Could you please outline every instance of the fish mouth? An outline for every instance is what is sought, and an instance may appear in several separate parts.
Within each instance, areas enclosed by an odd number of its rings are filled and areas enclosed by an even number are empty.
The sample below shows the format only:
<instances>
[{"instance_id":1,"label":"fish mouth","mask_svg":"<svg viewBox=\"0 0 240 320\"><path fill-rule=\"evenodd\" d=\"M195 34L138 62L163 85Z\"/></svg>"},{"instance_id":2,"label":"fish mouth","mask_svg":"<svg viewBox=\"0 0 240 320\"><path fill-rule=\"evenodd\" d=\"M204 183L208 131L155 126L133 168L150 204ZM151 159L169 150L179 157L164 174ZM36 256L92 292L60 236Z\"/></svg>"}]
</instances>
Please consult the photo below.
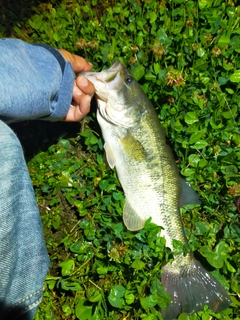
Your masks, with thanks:
<instances>
[{"instance_id":1,"label":"fish mouth","mask_svg":"<svg viewBox=\"0 0 240 320\"><path fill-rule=\"evenodd\" d=\"M122 66L119 60L118 60L108 69L111 70L116 70L120 71L122 68Z\"/></svg>"},{"instance_id":2,"label":"fish mouth","mask_svg":"<svg viewBox=\"0 0 240 320\"><path fill-rule=\"evenodd\" d=\"M80 73L85 77L93 84L95 88L95 92L98 97L104 101L107 101L108 96L108 92L115 89L120 86L121 80L120 72L122 68L120 61L116 61L110 68L106 70L102 70L101 72L84 72Z\"/></svg>"},{"instance_id":3,"label":"fish mouth","mask_svg":"<svg viewBox=\"0 0 240 320\"><path fill-rule=\"evenodd\" d=\"M94 86L98 87L98 82L105 84L103 83L109 84L116 76L118 72L118 70L113 70L107 69L109 70L104 70L101 72L82 72L81 75L82 75L88 79Z\"/></svg>"}]
</instances>

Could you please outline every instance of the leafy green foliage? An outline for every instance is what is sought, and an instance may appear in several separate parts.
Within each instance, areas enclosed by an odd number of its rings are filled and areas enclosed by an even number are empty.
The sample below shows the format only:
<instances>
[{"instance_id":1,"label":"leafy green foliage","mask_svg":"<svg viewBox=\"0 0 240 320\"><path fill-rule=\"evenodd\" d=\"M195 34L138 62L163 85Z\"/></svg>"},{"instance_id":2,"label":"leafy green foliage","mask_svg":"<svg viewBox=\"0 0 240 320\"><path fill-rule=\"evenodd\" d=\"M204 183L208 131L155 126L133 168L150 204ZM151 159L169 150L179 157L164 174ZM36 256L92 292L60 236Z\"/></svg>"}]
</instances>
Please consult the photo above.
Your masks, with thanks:
<instances>
[{"instance_id":1,"label":"leafy green foliage","mask_svg":"<svg viewBox=\"0 0 240 320\"><path fill-rule=\"evenodd\" d=\"M135 313L140 301L144 310L150 307L154 310L166 305L169 301L168 295L164 291L160 282L160 261L164 261L166 250L164 245L165 240L155 235L161 229L147 220L145 228L136 234L126 231L121 220L122 207L124 202L123 194L114 172L107 170L102 158L102 145L96 135L89 129L80 134L85 139L86 149L98 145L98 149L94 151L83 151L81 146L85 143L74 138L69 140L61 139L58 144L50 147L47 152L41 152L28 163L41 212L46 241L52 263L52 267L46 281L46 289L44 295L44 301L38 312L36 319L41 318L41 314L49 313L47 306L51 304L52 312L63 317L74 316L78 319L106 319L119 318ZM51 302L49 291L55 292L61 301L65 295L67 300L59 307L56 300ZM135 316L140 317L143 310L139 309ZM72 297L71 303L67 301Z\"/></svg>"},{"instance_id":2,"label":"leafy green foliage","mask_svg":"<svg viewBox=\"0 0 240 320\"><path fill-rule=\"evenodd\" d=\"M82 55L92 62L95 70L107 69L117 58L129 68L155 106L175 155L181 174L197 189L203 205L188 205L181 209L186 234L191 248L214 269L213 274L231 294L232 306L219 314L215 314L206 307L203 311L190 315L181 314L178 319L184 320L229 319L240 319L239 298L240 256L239 252L240 232L239 214L235 203L240 194L240 179L239 175L240 159L239 101L240 71L240 8L234 0L163 1L139 1L109 2L62 0L40 5L31 9L35 12L24 25L19 22L14 26L14 34L29 42L44 42L56 47L62 47ZM150 320L161 319L160 309L168 306L169 298L159 281L161 265L172 258L172 254L165 246L164 239L155 235L161 229L148 221L143 229L136 233L128 232L124 226L121 219L124 196L114 173L106 168L103 158L103 142L93 129L94 125L91 121L85 130L76 138L61 140L46 151L38 154L28 163L40 209L48 248L52 265L45 284L44 299L34 319L78 319L82 320L109 319L141 319ZM187 249L175 241L174 246L177 253L182 253Z\"/></svg>"}]
</instances>

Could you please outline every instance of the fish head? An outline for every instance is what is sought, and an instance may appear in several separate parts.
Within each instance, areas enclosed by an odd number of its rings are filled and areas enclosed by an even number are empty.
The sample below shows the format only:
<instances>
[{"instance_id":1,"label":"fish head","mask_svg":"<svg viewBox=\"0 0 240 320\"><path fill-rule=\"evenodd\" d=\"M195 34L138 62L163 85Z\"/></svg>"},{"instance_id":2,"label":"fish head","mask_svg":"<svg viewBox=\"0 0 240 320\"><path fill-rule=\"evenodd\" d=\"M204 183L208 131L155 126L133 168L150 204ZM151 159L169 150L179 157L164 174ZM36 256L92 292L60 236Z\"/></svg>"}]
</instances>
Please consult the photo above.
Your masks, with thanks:
<instances>
[{"instance_id":1,"label":"fish head","mask_svg":"<svg viewBox=\"0 0 240 320\"><path fill-rule=\"evenodd\" d=\"M143 100L145 96L139 84L135 80L130 72L117 60L109 69L98 72L87 72L81 73L94 85L96 97L98 104L98 108L101 115L106 121L119 126L127 128L134 126L141 118L145 111Z\"/></svg>"}]
</instances>

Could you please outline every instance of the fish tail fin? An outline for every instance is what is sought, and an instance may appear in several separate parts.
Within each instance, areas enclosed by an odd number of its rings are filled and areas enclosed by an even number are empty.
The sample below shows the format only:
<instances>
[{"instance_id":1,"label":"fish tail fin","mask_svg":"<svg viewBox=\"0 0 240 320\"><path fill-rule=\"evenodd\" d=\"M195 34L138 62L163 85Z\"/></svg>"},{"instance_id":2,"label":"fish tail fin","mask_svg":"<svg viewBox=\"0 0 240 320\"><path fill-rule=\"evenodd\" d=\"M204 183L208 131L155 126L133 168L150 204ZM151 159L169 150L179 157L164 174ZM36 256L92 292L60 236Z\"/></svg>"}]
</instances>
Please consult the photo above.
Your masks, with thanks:
<instances>
[{"instance_id":1,"label":"fish tail fin","mask_svg":"<svg viewBox=\"0 0 240 320\"><path fill-rule=\"evenodd\" d=\"M199 262L189 255L190 256L175 259L172 264L167 264L163 269L161 280L165 290L170 296L172 301L168 308L162 311L163 320L173 320L180 314L183 312L188 314L202 310L204 305L208 305L211 310L215 312L219 312L227 308L230 304L231 300L226 291L218 281L206 270L203 267Z\"/></svg>"}]
</instances>

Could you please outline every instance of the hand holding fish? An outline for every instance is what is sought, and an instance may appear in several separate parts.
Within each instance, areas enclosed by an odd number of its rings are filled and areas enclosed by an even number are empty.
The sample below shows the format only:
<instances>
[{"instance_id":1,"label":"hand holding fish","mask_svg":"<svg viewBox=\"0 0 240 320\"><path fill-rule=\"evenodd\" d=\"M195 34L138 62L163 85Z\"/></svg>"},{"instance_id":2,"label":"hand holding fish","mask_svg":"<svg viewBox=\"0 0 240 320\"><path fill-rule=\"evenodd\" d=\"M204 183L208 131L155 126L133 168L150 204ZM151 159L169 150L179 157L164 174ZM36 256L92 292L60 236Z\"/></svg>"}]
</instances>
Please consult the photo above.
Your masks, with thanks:
<instances>
[{"instance_id":1,"label":"hand holding fish","mask_svg":"<svg viewBox=\"0 0 240 320\"><path fill-rule=\"evenodd\" d=\"M91 82L81 75L78 75L74 82L73 95L71 108L69 110L64 120L65 121L79 121L83 119L87 114L90 110L90 103L94 93L94 87ZM64 56L65 60L69 61L72 65L74 72L77 73L85 71L89 71L92 69L92 65L83 58L77 55L75 55L63 49L59 49L59 52Z\"/></svg>"}]
</instances>

